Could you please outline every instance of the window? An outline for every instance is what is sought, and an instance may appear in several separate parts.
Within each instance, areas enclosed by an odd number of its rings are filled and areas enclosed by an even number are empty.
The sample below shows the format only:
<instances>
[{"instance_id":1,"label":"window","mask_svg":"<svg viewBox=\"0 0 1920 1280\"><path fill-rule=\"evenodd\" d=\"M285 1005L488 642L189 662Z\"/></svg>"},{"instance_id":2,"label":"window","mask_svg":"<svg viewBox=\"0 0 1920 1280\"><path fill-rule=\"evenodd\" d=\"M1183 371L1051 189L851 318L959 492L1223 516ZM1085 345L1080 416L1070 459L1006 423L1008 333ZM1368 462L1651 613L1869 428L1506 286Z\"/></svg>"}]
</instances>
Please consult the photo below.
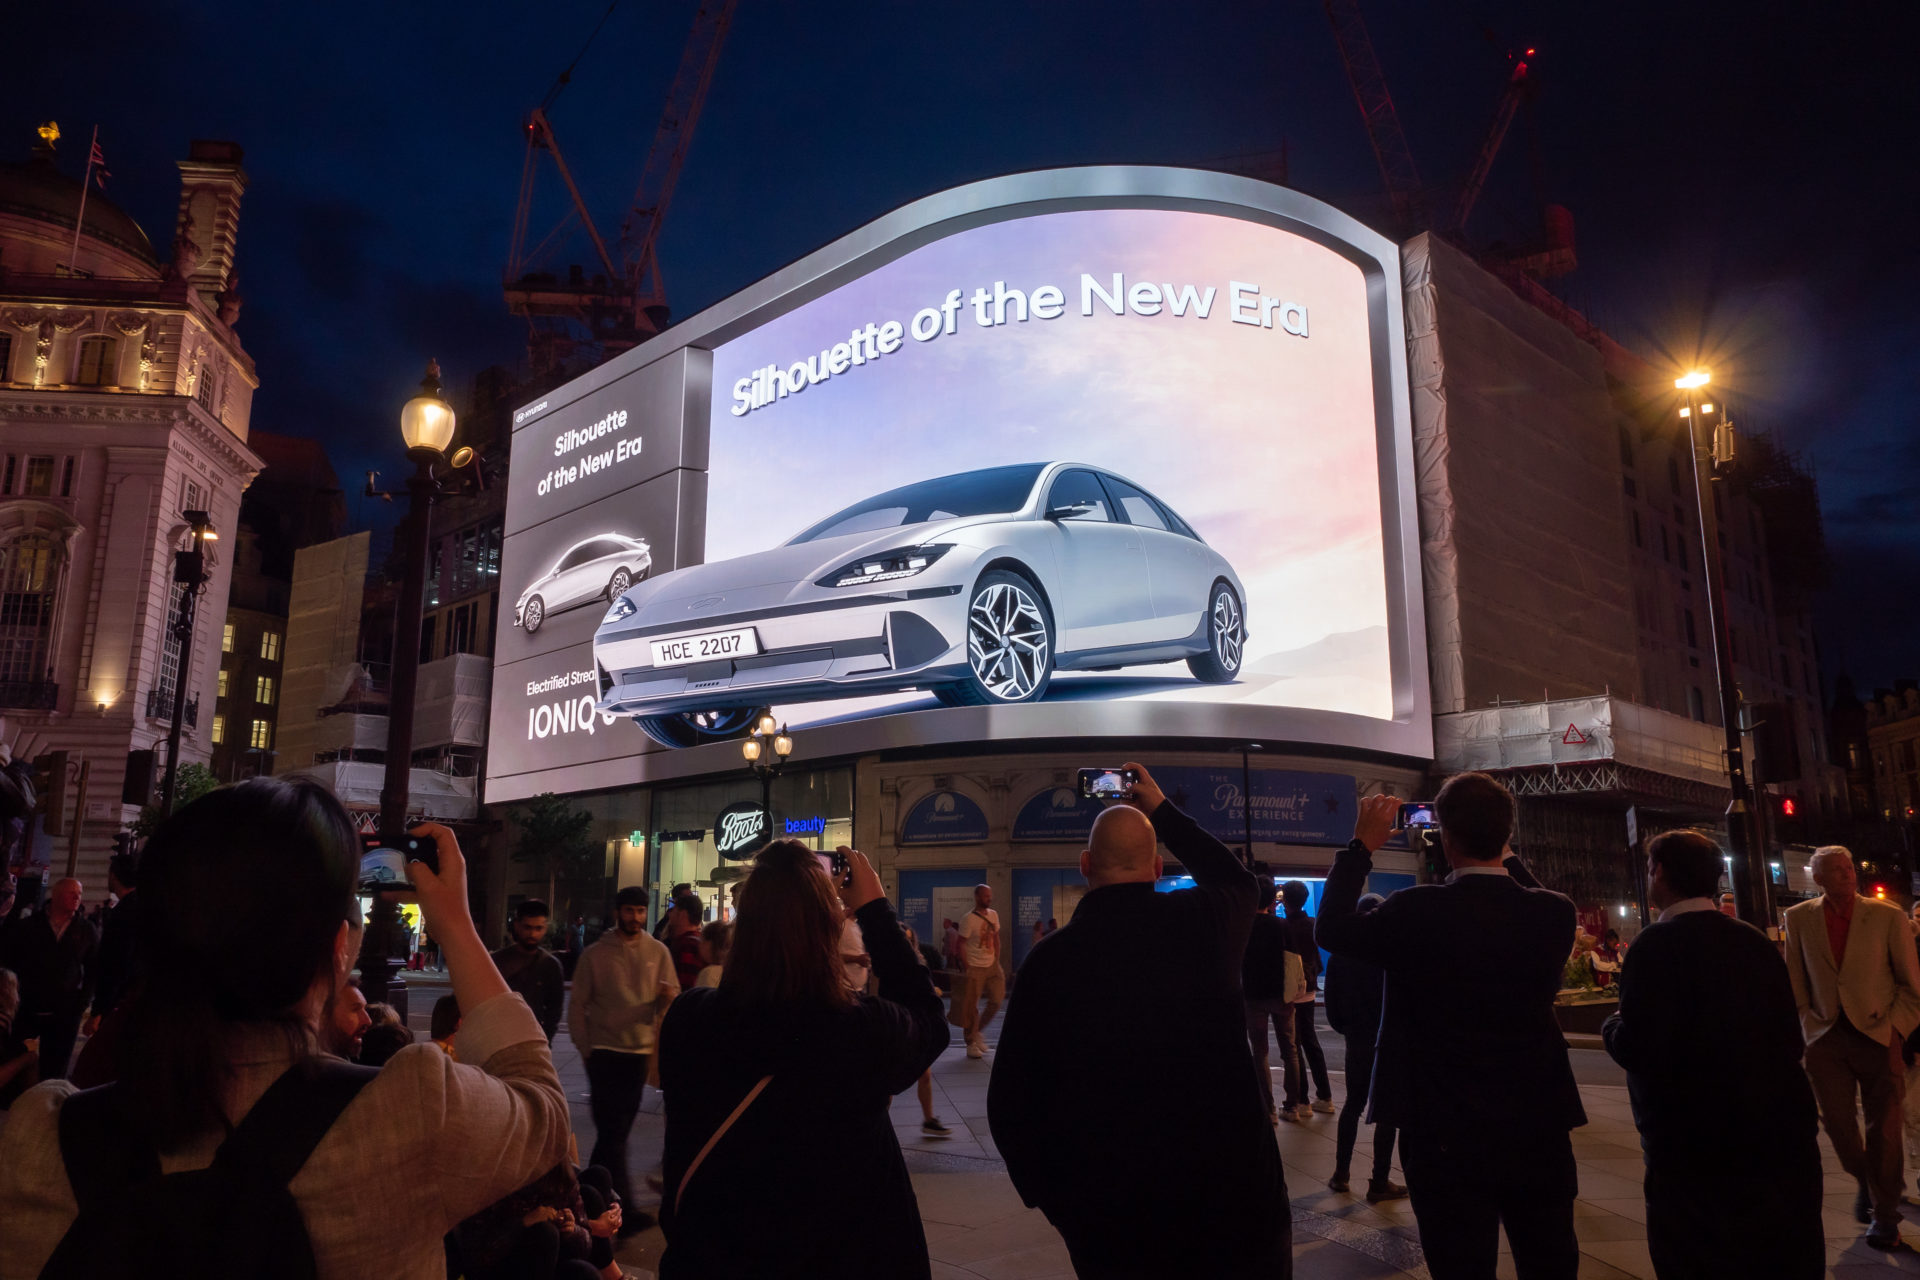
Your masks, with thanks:
<instances>
[{"instance_id":1,"label":"window","mask_svg":"<svg viewBox=\"0 0 1920 1280\"><path fill-rule=\"evenodd\" d=\"M221 651L225 653L232 653L234 649L234 635L235 629L233 623L224 624Z\"/></svg>"},{"instance_id":2,"label":"window","mask_svg":"<svg viewBox=\"0 0 1920 1280\"><path fill-rule=\"evenodd\" d=\"M256 749L268 749L271 743L272 721L263 719L256 719L251 722L250 747Z\"/></svg>"},{"instance_id":3,"label":"window","mask_svg":"<svg viewBox=\"0 0 1920 1280\"><path fill-rule=\"evenodd\" d=\"M1690 608L1683 610L1685 640L1690 647L1698 647L1695 618Z\"/></svg>"},{"instance_id":4,"label":"window","mask_svg":"<svg viewBox=\"0 0 1920 1280\"><path fill-rule=\"evenodd\" d=\"M113 338L102 335L94 335L83 339L80 345L79 362L76 381L79 385L90 386L112 385L115 380L115 362L116 343Z\"/></svg>"},{"instance_id":5,"label":"window","mask_svg":"<svg viewBox=\"0 0 1920 1280\"><path fill-rule=\"evenodd\" d=\"M17 459L15 455L8 455L5 460L4 477L0 482L0 493L9 494L13 492Z\"/></svg>"},{"instance_id":6,"label":"window","mask_svg":"<svg viewBox=\"0 0 1920 1280\"><path fill-rule=\"evenodd\" d=\"M196 383L194 398L208 412L217 414L217 402L214 372L211 365L203 366Z\"/></svg>"},{"instance_id":7,"label":"window","mask_svg":"<svg viewBox=\"0 0 1920 1280\"><path fill-rule=\"evenodd\" d=\"M170 708L174 695L175 685L179 675L181 643L173 624L179 615L184 589L183 584L173 583L171 589L162 626L163 643L161 653L158 685L160 704Z\"/></svg>"},{"instance_id":8,"label":"window","mask_svg":"<svg viewBox=\"0 0 1920 1280\"><path fill-rule=\"evenodd\" d=\"M1106 494L1094 473L1082 470L1065 472L1052 484L1047 501L1048 512L1084 504L1088 509L1081 513L1066 516L1062 519L1101 522L1111 521Z\"/></svg>"},{"instance_id":9,"label":"window","mask_svg":"<svg viewBox=\"0 0 1920 1280\"><path fill-rule=\"evenodd\" d=\"M52 456L35 456L26 458L23 482L20 492L24 496L52 496L55 460Z\"/></svg>"},{"instance_id":10,"label":"window","mask_svg":"<svg viewBox=\"0 0 1920 1280\"><path fill-rule=\"evenodd\" d=\"M1663 561L1671 562L1671 554L1669 534L1666 526L1662 525L1660 531L1661 550Z\"/></svg>"},{"instance_id":11,"label":"window","mask_svg":"<svg viewBox=\"0 0 1920 1280\"><path fill-rule=\"evenodd\" d=\"M256 678L255 695L255 702L261 705L272 705L274 701L275 683L272 677L263 675Z\"/></svg>"},{"instance_id":12,"label":"window","mask_svg":"<svg viewBox=\"0 0 1920 1280\"><path fill-rule=\"evenodd\" d=\"M1620 456L1623 466L1630 467L1634 466L1634 451L1630 431L1622 424L1617 427Z\"/></svg>"},{"instance_id":13,"label":"window","mask_svg":"<svg viewBox=\"0 0 1920 1280\"><path fill-rule=\"evenodd\" d=\"M1680 471L1676 460L1670 457L1668 461L1668 475L1671 489L1677 496L1681 491Z\"/></svg>"},{"instance_id":14,"label":"window","mask_svg":"<svg viewBox=\"0 0 1920 1280\"><path fill-rule=\"evenodd\" d=\"M1686 540L1680 536L1675 538L1677 559L1680 567L1683 571L1688 571L1689 567L1686 544Z\"/></svg>"},{"instance_id":15,"label":"window","mask_svg":"<svg viewBox=\"0 0 1920 1280\"><path fill-rule=\"evenodd\" d=\"M454 608L447 613L446 655L477 652L475 647L479 602L475 601Z\"/></svg>"},{"instance_id":16,"label":"window","mask_svg":"<svg viewBox=\"0 0 1920 1280\"><path fill-rule=\"evenodd\" d=\"M61 553L53 537L42 534L26 534L0 548L0 683L41 681L49 677L50 647Z\"/></svg>"},{"instance_id":17,"label":"window","mask_svg":"<svg viewBox=\"0 0 1920 1280\"><path fill-rule=\"evenodd\" d=\"M61 487L61 496L65 498L71 496L75 471L75 459L69 455L64 461L63 473Z\"/></svg>"},{"instance_id":18,"label":"window","mask_svg":"<svg viewBox=\"0 0 1920 1280\"><path fill-rule=\"evenodd\" d=\"M1130 524L1144 528L1164 530L1168 527L1152 499L1141 491L1112 477L1106 477L1106 482Z\"/></svg>"},{"instance_id":19,"label":"window","mask_svg":"<svg viewBox=\"0 0 1920 1280\"><path fill-rule=\"evenodd\" d=\"M229 671L223 668L218 671L216 698L226 698L229 693Z\"/></svg>"},{"instance_id":20,"label":"window","mask_svg":"<svg viewBox=\"0 0 1920 1280\"><path fill-rule=\"evenodd\" d=\"M1704 723L1706 719L1704 707L1704 699L1701 689L1697 686L1690 686L1688 693L1689 714L1695 721Z\"/></svg>"},{"instance_id":21,"label":"window","mask_svg":"<svg viewBox=\"0 0 1920 1280\"><path fill-rule=\"evenodd\" d=\"M204 493L198 483L190 479L183 479L182 490L181 512L205 510Z\"/></svg>"},{"instance_id":22,"label":"window","mask_svg":"<svg viewBox=\"0 0 1920 1280\"><path fill-rule=\"evenodd\" d=\"M1630 511L1631 527L1634 547L1643 547L1642 529L1641 522L1637 510Z\"/></svg>"},{"instance_id":23,"label":"window","mask_svg":"<svg viewBox=\"0 0 1920 1280\"><path fill-rule=\"evenodd\" d=\"M0 384L10 380L10 367L12 340L12 334L0 333Z\"/></svg>"},{"instance_id":24,"label":"window","mask_svg":"<svg viewBox=\"0 0 1920 1280\"><path fill-rule=\"evenodd\" d=\"M1637 485L1633 476L1623 476L1623 488L1628 497L1637 497Z\"/></svg>"},{"instance_id":25,"label":"window","mask_svg":"<svg viewBox=\"0 0 1920 1280\"><path fill-rule=\"evenodd\" d=\"M262 633L259 654L260 658L276 662L280 660L282 637L280 633L268 631Z\"/></svg>"},{"instance_id":26,"label":"window","mask_svg":"<svg viewBox=\"0 0 1920 1280\"><path fill-rule=\"evenodd\" d=\"M423 619L418 656L422 663L434 660L437 615L431 615Z\"/></svg>"},{"instance_id":27,"label":"window","mask_svg":"<svg viewBox=\"0 0 1920 1280\"><path fill-rule=\"evenodd\" d=\"M211 740L216 745L225 742L225 715L217 714L212 717Z\"/></svg>"}]
</instances>

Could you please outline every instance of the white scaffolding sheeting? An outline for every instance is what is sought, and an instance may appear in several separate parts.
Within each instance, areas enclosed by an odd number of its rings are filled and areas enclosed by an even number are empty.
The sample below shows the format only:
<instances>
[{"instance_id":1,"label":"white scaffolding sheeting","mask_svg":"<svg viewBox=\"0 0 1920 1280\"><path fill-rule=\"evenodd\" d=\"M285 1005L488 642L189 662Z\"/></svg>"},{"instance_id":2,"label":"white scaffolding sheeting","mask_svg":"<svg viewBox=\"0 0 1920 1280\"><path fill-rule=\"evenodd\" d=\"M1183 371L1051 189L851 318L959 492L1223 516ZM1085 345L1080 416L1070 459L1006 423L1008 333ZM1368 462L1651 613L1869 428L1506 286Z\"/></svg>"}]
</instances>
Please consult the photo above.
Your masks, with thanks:
<instances>
[{"instance_id":1,"label":"white scaffolding sheeting","mask_svg":"<svg viewBox=\"0 0 1920 1280\"><path fill-rule=\"evenodd\" d=\"M420 666L416 688L414 744L418 747L449 745L478 746L485 742L489 709L491 666L487 658L472 654L457 654Z\"/></svg>"},{"instance_id":2,"label":"white scaffolding sheeting","mask_svg":"<svg viewBox=\"0 0 1920 1280\"><path fill-rule=\"evenodd\" d=\"M408 813L441 820L470 820L478 815L478 778L457 777L427 769L415 768L410 771ZM283 776L310 778L327 789L350 809L378 810L384 775L383 763L339 761L308 766Z\"/></svg>"},{"instance_id":3,"label":"white scaffolding sheeting","mask_svg":"<svg viewBox=\"0 0 1920 1280\"><path fill-rule=\"evenodd\" d=\"M362 750L384 751L387 745L388 719L385 715L343 714L322 716L313 727L312 740L314 753L329 753Z\"/></svg>"},{"instance_id":4,"label":"white scaffolding sheeting","mask_svg":"<svg viewBox=\"0 0 1920 1280\"><path fill-rule=\"evenodd\" d=\"M1722 733L1718 728L1611 696L1501 706L1436 716L1436 766L1446 770L1502 770L1608 760L1619 764L1716 786L1726 786Z\"/></svg>"}]
</instances>

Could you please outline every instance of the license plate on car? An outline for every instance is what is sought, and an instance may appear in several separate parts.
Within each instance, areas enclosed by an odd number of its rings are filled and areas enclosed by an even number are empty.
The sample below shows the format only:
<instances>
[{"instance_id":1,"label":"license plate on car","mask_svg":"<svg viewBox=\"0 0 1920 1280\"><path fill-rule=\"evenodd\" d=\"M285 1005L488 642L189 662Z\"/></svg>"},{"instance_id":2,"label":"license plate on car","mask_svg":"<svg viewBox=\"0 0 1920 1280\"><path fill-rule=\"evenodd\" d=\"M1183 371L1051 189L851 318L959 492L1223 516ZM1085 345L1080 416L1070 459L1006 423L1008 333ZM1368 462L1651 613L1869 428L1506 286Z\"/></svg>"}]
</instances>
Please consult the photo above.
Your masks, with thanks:
<instances>
[{"instance_id":1,"label":"license plate on car","mask_svg":"<svg viewBox=\"0 0 1920 1280\"><path fill-rule=\"evenodd\" d=\"M657 667L677 665L758 654L760 650L755 630L750 627L651 641L653 665Z\"/></svg>"}]
</instances>

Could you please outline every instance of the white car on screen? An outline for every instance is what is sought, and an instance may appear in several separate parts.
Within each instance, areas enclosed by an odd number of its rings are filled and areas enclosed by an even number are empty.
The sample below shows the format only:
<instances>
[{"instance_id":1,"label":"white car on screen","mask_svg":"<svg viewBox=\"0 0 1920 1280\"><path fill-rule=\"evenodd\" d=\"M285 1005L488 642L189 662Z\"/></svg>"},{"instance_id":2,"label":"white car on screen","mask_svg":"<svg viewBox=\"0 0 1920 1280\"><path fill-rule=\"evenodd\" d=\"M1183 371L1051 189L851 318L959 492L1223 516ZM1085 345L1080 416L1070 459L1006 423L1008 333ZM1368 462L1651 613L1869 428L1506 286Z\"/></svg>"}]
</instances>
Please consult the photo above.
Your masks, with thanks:
<instances>
[{"instance_id":1,"label":"white car on screen","mask_svg":"<svg viewBox=\"0 0 1920 1280\"><path fill-rule=\"evenodd\" d=\"M594 638L601 711L632 716L653 739L673 747L743 733L768 706L921 689L954 706L1020 704L1042 699L1055 672L1183 661L1200 681L1227 682L1239 676L1247 633L1244 590L1234 569L1167 505L1138 485L1098 466L1059 462L994 467L910 484L856 503L768 551L664 573L617 596Z\"/></svg>"},{"instance_id":2,"label":"white car on screen","mask_svg":"<svg viewBox=\"0 0 1920 1280\"><path fill-rule=\"evenodd\" d=\"M652 565L649 543L621 533L601 533L568 546L549 569L534 579L519 596L514 609L514 624L530 634L538 631L547 618L570 609L598 601L617 600L627 589L647 577Z\"/></svg>"}]
</instances>

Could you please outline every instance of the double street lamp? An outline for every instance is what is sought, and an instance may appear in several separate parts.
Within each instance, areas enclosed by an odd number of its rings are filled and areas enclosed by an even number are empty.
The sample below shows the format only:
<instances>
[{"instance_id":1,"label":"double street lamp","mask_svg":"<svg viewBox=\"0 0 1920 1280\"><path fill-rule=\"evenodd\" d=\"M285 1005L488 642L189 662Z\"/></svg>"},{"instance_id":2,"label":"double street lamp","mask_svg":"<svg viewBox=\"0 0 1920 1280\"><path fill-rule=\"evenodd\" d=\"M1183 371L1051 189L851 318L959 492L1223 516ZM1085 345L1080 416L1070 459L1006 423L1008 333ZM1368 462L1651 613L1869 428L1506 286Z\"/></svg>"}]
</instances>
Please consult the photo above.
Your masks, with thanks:
<instances>
[{"instance_id":1,"label":"double street lamp","mask_svg":"<svg viewBox=\"0 0 1920 1280\"><path fill-rule=\"evenodd\" d=\"M761 780L763 821L767 824L766 839L770 842L774 835L771 805L771 783L783 770L786 760L793 750L793 740L783 724L777 726L772 714L764 713L758 717L754 729L741 743L742 754L749 768Z\"/></svg>"},{"instance_id":2,"label":"double street lamp","mask_svg":"<svg viewBox=\"0 0 1920 1280\"><path fill-rule=\"evenodd\" d=\"M1740 918L1764 930L1772 926L1767 859L1755 832L1753 794L1746 772L1741 726L1741 698L1734 669L1725 596L1724 546L1718 530L1718 512L1707 491L1732 460L1731 426L1702 393L1712 380L1709 371L1695 368L1674 381L1686 402L1679 412L1688 434L1692 460L1704 582L1714 651L1731 799L1726 815L1731 848L1732 882Z\"/></svg>"},{"instance_id":3,"label":"double street lamp","mask_svg":"<svg viewBox=\"0 0 1920 1280\"><path fill-rule=\"evenodd\" d=\"M405 834L409 800L413 730L426 567L431 543L431 508L441 488L434 467L443 462L456 428L456 413L442 396L438 362L430 360L418 394L404 405L400 419L401 434L414 470L407 483L409 506L396 538L404 557L403 579L397 604L389 687L388 733L380 804L379 835L385 844ZM399 912L394 894L375 889L359 957L362 989L369 1002L387 1001L396 961L392 953Z\"/></svg>"}]
</instances>

